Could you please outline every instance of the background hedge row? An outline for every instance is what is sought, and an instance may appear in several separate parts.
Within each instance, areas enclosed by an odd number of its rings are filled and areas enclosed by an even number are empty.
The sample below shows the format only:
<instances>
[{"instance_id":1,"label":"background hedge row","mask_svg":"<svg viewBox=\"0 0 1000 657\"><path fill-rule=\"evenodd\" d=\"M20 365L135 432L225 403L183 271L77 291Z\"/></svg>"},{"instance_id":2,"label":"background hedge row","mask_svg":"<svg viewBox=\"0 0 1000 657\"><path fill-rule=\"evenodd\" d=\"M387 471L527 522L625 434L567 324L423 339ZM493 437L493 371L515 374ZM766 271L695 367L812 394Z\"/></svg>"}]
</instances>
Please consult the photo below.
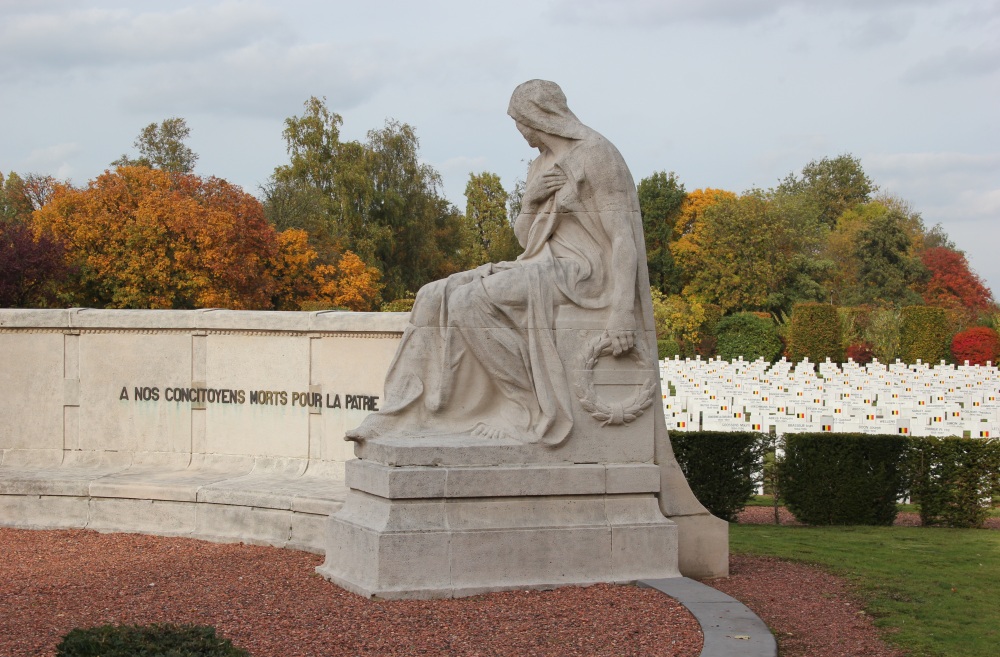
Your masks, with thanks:
<instances>
[{"instance_id":1,"label":"background hedge row","mask_svg":"<svg viewBox=\"0 0 1000 657\"><path fill-rule=\"evenodd\" d=\"M897 513L897 502L908 496L919 508L924 525L937 524L954 527L981 527L988 514L994 496L1000 494L1000 439L914 437L910 436L819 433L787 434L780 440L766 434L745 432L676 432L670 435L676 457L698 499L715 515L731 522L752 498L768 464L767 492L777 491L777 495L800 522L817 525L892 525Z\"/></svg>"}]
</instances>

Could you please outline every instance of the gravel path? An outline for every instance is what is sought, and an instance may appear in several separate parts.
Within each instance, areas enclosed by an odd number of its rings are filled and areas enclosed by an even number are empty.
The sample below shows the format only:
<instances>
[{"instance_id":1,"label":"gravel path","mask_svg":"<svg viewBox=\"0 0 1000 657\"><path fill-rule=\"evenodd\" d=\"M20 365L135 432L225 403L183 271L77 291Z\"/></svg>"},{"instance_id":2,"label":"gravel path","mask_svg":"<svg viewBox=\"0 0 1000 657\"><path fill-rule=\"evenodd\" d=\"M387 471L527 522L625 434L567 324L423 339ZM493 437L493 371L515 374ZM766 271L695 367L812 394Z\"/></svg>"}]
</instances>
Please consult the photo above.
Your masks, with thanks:
<instances>
[{"instance_id":1,"label":"gravel path","mask_svg":"<svg viewBox=\"0 0 1000 657\"><path fill-rule=\"evenodd\" d=\"M61 636L73 628L112 623L140 624L166 622L210 625L257 657L341 655L582 656L698 656L703 642L694 617L673 600L652 589L609 585L541 591L499 593L456 600L416 601L370 601L337 588L313 572L322 559L316 555L273 548L131 534L106 534L77 530L35 531L0 528L0 656L51 656ZM882 640L840 579L810 567L767 557L731 556L732 577L709 583L746 604L775 631L784 657L902 656Z\"/></svg>"}]
</instances>

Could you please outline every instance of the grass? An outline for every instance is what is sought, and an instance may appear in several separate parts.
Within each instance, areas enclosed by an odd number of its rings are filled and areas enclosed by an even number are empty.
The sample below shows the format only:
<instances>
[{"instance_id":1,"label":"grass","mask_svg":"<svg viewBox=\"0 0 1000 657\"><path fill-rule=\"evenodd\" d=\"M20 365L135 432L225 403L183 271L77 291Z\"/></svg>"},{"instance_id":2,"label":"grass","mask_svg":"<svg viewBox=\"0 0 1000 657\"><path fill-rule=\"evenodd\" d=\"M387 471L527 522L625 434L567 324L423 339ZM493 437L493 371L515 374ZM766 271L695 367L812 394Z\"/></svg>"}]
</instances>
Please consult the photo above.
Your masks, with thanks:
<instances>
[{"instance_id":1,"label":"grass","mask_svg":"<svg viewBox=\"0 0 1000 657\"><path fill-rule=\"evenodd\" d=\"M894 527L809 527L733 524L730 529L731 550L735 553L772 556L815 564L848 579L864 601L866 609L879 627L888 630L887 638L917 657L991 657L1000 653L1000 598L995 591L1000 578L1000 531Z\"/></svg>"}]
</instances>

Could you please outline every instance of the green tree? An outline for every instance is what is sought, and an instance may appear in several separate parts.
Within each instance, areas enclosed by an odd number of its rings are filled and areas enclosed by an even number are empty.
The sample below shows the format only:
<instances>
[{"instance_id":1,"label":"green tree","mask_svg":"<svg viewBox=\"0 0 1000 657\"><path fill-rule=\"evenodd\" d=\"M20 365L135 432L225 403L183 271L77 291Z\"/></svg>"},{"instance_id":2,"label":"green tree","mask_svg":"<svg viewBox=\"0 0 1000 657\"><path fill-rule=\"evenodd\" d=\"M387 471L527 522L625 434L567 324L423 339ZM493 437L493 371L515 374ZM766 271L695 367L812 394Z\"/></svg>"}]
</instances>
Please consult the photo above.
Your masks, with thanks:
<instances>
[{"instance_id":1,"label":"green tree","mask_svg":"<svg viewBox=\"0 0 1000 657\"><path fill-rule=\"evenodd\" d=\"M646 246L647 261L651 285L667 294L680 292L679 273L670 249L670 241L686 195L684 186L672 172L659 171L640 181L637 191L641 210Z\"/></svg>"},{"instance_id":2,"label":"green tree","mask_svg":"<svg viewBox=\"0 0 1000 657\"><path fill-rule=\"evenodd\" d=\"M905 218L897 211L888 211L874 217L858 232L855 253L858 263L858 278L860 302L880 305L902 306L921 303L922 299L911 287L926 278L926 270L919 259L910 255L911 239L903 225Z\"/></svg>"},{"instance_id":3,"label":"green tree","mask_svg":"<svg viewBox=\"0 0 1000 657\"><path fill-rule=\"evenodd\" d=\"M803 168L801 178L791 174L779 185L779 192L803 196L812 206L819 220L828 227L834 227L839 216L845 211L870 200L872 195L877 189L862 168L860 160L849 154L845 154L832 158L824 158L818 161L813 160Z\"/></svg>"},{"instance_id":4,"label":"green tree","mask_svg":"<svg viewBox=\"0 0 1000 657\"><path fill-rule=\"evenodd\" d=\"M470 255L479 264L514 260L521 250L513 231L507 212L507 203L509 196L503 187L498 175L490 172L484 172L477 174L471 173L465 191L465 196L467 200L465 218L471 240Z\"/></svg>"},{"instance_id":5,"label":"green tree","mask_svg":"<svg viewBox=\"0 0 1000 657\"><path fill-rule=\"evenodd\" d=\"M50 200L57 182L52 176L33 174L28 174L23 177L13 171L5 178L0 171L0 221L14 222L23 224L29 221L33 211L38 210Z\"/></svg>"},{"instance_id":6,"label":"green tree","mask_svg":"<svg viewBox=\"0 0 1000 657\"><path fill-rule=\"evenodd\" d=\"M115 166L144 166L169 172L188 173L192 172L199 156L184 143L191 134L184 118L171 117L158 124L152 122L143 129L132 145L140 152L140 158L132 159L124 154L116 161L111 164Z\"/></svg>"},{"instance_id":7,"label":"green tree","mask_svg":"<svg viewBox=\"0 0 1000 657\"><path fill-rule=\"evenodd\" d=\"M385 286L383 296L389 301L407 296L425 283L457 271L465 266L463 215L440 194L440 175L431 167L419 161L419 142L412 126L388 119L383 128L369 131L365 142L340 140L341 117L327 108L325 99L313 97L304 103L304 114L287 119L284 132L290 163L277 167L263 191L266 216L271 223L283 229L294 228L306 230L321 262L334 264L346 250L354 251L366 264L378 268Z\"/></svg>"}]
</instances>

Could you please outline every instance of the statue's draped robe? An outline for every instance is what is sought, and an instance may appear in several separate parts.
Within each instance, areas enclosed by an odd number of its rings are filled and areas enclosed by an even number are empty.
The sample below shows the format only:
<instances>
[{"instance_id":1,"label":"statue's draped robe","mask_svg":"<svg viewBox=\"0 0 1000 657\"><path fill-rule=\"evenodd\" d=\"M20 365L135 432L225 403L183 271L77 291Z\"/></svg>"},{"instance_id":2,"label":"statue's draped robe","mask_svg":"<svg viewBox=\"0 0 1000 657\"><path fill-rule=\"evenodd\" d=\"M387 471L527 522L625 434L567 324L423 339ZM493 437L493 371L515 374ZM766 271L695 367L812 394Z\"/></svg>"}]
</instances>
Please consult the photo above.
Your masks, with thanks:
<instances>
[{"instance_id":1,"label":"statue's draped robe","mask_svg":"<svg viewBox=\"0 0 1000 657\"><path fill-rule=\"evenodd\" d=\"M572 305L592 311L606 322L615 291L612 245L618 230L637 248L637 268L645 269L641 218L634 182L621 155L613 145L596 132L578 123L582 136L554 163L569 179L534 215L521 213L514 230L525 251L515 261L488 265L427 284L418 293L409 324L387 375L383 407L347 436L354 439L396 436L467 434L479 425L498 429L520 441L557 445L566 439L573 424L571 384L557 350L554 320L557 306ZM637 289L648 284L645 271L625 272L636 283L627 290L632 293L638 340L644 339L643 330L652 327L651 306L635 302ZM537 159L529 170L528 184L543 173Z\"/></svg>"}]
</instances>

